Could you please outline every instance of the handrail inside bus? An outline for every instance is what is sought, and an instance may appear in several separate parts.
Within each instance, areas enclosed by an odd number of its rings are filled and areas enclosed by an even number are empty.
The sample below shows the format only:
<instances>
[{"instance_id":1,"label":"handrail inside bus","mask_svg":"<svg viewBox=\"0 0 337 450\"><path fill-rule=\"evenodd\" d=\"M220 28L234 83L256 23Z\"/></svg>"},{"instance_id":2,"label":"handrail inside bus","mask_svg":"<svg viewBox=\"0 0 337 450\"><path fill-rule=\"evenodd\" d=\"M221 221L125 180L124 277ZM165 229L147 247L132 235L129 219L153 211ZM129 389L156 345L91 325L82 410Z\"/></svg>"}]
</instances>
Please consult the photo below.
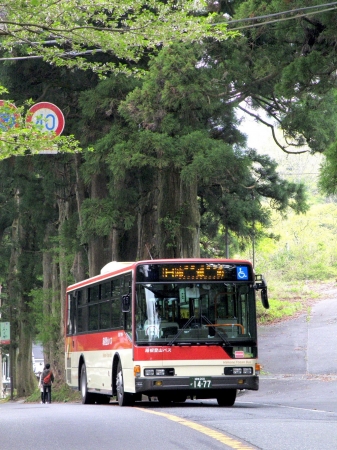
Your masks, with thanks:
<instances>
[{"instance_id":1,"label":"handrail inside bus","mask_svg":"<svg viewBox=\"0 0 337 450\"><path fill-rule=\"evenodd\" d=\"M205 326L209 327L210 326L215 327L230 326L228 327L236 326L241 328L242 334L245 334L244 326L241 324L237 324L221 323L217 324L219 323L215 324L206 324Z\"/></svg>"}]
</instances>

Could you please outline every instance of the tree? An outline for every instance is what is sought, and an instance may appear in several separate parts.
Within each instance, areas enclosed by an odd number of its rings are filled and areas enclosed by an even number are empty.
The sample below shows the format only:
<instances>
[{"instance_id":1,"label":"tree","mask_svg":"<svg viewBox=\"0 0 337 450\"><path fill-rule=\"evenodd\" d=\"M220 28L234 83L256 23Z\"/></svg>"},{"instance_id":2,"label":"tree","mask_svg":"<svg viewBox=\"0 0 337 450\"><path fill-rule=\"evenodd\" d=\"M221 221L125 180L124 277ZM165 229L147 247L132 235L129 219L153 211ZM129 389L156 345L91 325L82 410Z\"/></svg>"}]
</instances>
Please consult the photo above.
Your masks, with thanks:
<instances>
[{"instance_id":1,"label":"tree","mask_svg":"<svg viewBox=\"0 0 337 450\"><path fill-rule=\"evenodd\" d=\"M153 166L152 174L147 173L147 190L143 189L146 205L148 223L139 231L146 234L150 228L152 236L143 238L140 251L146 253L149 249L153 257L194 257L200 255L200 214L218 220L218 227L225 225L238 234L246 237L251 235L254 224L267 225L269 214L261 202L263 198L270 199L275 209L283 212L290 206L299 212L306 210L305 199L303 187L280 179L276 172L276 164L266 157L245 150L245 140L236 127L233 105L223 101L222 87L211 82L219 76L219 64L208 57L207 46L192 46L179 44L163 50L151 63L149 72L140 88L136 88L121 105L121 113L135 124L137 130L129 140L114 147L114 170L123 178L126 168L139 168L139 176L144 179L142 170ZM198 201L198 195L202 205L202 210ZM208 232L208 228L204 226L203 231Z\"/></svg>"},{"instance_id":2,"label":"tree","mask_svg":"<svg viewBox=\"0 0 337 450\"><path fill-rule=\"evenodd\" d=\"M117 25L122 38L115 41L120 46L118 58L108 53L110 39L103 38L106 30L92 28L93 16L88 19L88 10L83 10L86 14L83 23L92 31L90 44L82 33L66 42L62 36L50 36L52 29L40 31L36 51L57 64L90 68L95 63L99 72L112 69L124 71L126 61L129 69L140 70L143 76L142 80L116 73L102 81L91 71L73 70L25 59L25 74L15 69L21 60L16 61L10 77L16 102L29 92L34 101L47 98L67 110L65 133L76 137L83 148L92 147L94 152L85 150L82 154L57 156L55 166L47 162L37 172L40 186L52 185L52 207L36 243L42 254L44 295L42 301L61 343L62 339L62 309L65 286L71 273L75 279L97 274L105 261L155 257L198 256L200 235L210 240L226 230L243 242L262 230L270 218L265 199L282 212L289 206L302 212L305 208L302 187L281 180L272 161L247 148L244 137L237 127L236 108L246 101L254 107L262 105L274 117L287 124L286 130L296 138L312 130L312 126L303 126L303 114L311 107L324 104L323 95L311 96L305 91L296 99L293 90L286 90L286 84L279 90L282 72L295 60L294 42L286 48L273 30L267 30L263 36L249 32L235 41L217 42L211 37L191 43L163 41L140 42L138 51L122 22ZM97 50L98 36L102 40L104 53L86 54L83 61L76 52ZM41 279L19 291L26 300L27 288L35 293L41 289ZM71 9L60 19L60 27L65 25L78 4L67 2ZM227 2L208 2L211 9L233 6ZM311 142L321 142L319 127L313 131ZM253 9L262 2L237 2ZM68 50L75 52L75 60L62 58ZM62 347L57 345L48 352L51 358ZM153 51L152 57L142 51L145 47ZM19 46L18 50L23 56L26 49ZM15 253L11 262L16 264L18 257ZM102 20L111 20L100 11ZM42 199L34 212L42 208ZM327 143L333 134L326 133ZM44 169L49 177L41 176ZM46 45L46 38L54 41ZM63 368L58 357L58 368ZM47 295L51 296L50 309ZM211 254L206 248L204 255ZM30 37L22 34L20 39Z\"/></svg>"},{"instance_id":3,"label":"tree","mask_svg":"<svg viewBox=\"0 0 337 450\"><path fill-rule=\"evenodd\" d=\"M210 37L219 40L225 39L231 34L226 32L226 25L219 14L207 11L207 2L190 0L175 2L152 0L137 1L131 0L106 1L92 0L85 3L75 0L63 0L56 2L49 0L33 0L26 4L18 0L9 0L1 11L1 24L2 46L11 56L28 55L33 58L42 57L47 61L60 66L87 68L104 73L114 70L131 71L130 62L138 62L144 52L155 51L164 45L170 44L174 41L190 42ZM108 58L99 61L94 57L98 53L104 53ZM133 66L135 71L140 69Z\"/></svg>"},{"instance_id":4,"label":"tree","mask_svg":"<svg viewBox=\"0 0 337 450\"><path fill-rule=\"evenodd\" d=\"M230 22L228 29L239 31L242 35L234 40L210 44L209 52L223 69L221 78L216 81L223 86L224 98L237 104L239 108L264 123L271 129L274 138L283 151L294 153L307 151L324 152L330 144L336 140L335 120L336 110L334 99L336 59L334 23L337 11L315 5L308 6L307 2L300 0L291 3L291 10L289 4L278 0L267 2L257 0L241 1L233 3L230 10L226 1L219 1L219 9L224 12L229 12L234 20ZM277 140L274 129L279 127L283 130L286 141L286 146Z\"/></svg>"}]
</instances>

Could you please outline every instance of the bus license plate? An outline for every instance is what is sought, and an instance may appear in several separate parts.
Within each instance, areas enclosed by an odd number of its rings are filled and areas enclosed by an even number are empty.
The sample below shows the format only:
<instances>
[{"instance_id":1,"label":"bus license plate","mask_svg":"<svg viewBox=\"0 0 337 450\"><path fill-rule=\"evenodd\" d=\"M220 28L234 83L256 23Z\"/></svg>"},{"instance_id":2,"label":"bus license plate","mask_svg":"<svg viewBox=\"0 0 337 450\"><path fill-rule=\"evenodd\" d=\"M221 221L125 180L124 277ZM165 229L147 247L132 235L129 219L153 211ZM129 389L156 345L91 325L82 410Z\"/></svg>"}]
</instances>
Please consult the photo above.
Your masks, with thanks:
<instances>
[{"instance_id":1,"label":"bus license plate","mask_svg":"<svg viewBox=\"0 0 337 450\"><path fill-rule=\"evenodd\" d=\"M212 387L211 377L190 377L190 383L189 381L190 388L197 389L207 389Z\"/></svg>"}]
</instances>

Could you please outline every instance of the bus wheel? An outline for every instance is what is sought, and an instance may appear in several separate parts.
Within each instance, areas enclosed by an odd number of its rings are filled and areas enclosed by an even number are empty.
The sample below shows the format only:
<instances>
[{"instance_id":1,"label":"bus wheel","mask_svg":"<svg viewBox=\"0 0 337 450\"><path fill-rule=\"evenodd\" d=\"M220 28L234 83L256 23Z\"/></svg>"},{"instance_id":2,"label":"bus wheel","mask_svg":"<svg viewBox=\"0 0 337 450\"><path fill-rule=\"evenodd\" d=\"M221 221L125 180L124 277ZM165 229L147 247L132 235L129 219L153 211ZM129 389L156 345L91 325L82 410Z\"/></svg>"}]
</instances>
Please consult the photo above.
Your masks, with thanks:
<instances>
[{"instance_id":1,"label":"bus wheel","mask_svg":"<svg viewBox=\"0 0 337 450\"><path fill-rule=\"evenodd\" d=\"M169 395L165 394L159 394L157 397L159 403L164 406L167 406L171 404L173 400L171 399Z\"/></svg>"},{"instance_id":2,"label":"bus wheel","mask_svg":"<svg viewBox=\"0 0 337 450\"><path fill-rule=\"evenodd\" d=\"M178 395L174 396L172 401L175 403L183 403L187 400L187 396L185 395Z\"/></svg>"},{"instance_id":3,"label":"bus wheel","mask_svg":"<svg viewBox=\"0 0 337 450\"><path fill-rule=\"evenodd\" d=\"M222 393L218 395L217 398L218 405L221 406L229 407L234 405L236 399L237 391L236 389L225 389L220 392Z\"/></svg>"},{"instance_id":4,"label":"bus wheel","mask_svg":"<svg viewBox=\"0 0 337 450\"><path fill-rule=\"evenodd\" d=\"M120 406L133 406L134 402L134 398L133 394L124 392L124 385L122 367L120 362L119 360L117 371L116 381L117 399Z\"/></svg>"},{"instance_id":5,"label":"bus wheel","mask_svg":"<svg viewBox=\"0 0 337 450\"><path fill-rule=\"evenodd\" d=\"M105 405L110 403L110 397L106 395L101 394L97 394L96 397L96 403L99 404Z\"/></svg>"},{"instance_id":6,"label":"bus wheel","mask_svg":"<svg viewBox=\"0 0 337 450\"><path fill-rule=\"evenodd\" d=\"M82 404L92 404L95 402L95 398L94 394L89 393L87 389L87 383L86 368L84 363L81 368L80 383L81 392L82 400Z\"/></svg>"}]
</instances>

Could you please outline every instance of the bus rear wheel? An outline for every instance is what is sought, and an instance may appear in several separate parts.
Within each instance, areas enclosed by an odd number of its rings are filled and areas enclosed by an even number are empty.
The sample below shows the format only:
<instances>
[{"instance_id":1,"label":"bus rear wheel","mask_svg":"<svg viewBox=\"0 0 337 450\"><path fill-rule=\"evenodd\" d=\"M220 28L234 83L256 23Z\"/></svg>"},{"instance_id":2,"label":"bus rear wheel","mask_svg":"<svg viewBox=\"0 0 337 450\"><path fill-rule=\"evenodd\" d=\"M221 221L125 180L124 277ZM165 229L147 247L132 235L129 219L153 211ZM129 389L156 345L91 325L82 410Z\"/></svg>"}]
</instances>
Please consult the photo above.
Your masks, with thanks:
<instances>
[{"instance_id":1,"label":"bus rear wheel","mask_svg":"<svg viewBox=\"0 0 337 450\"><path fill-rule=\"evenodd\" d=\"M84 363L81 368L80 383L81 394L82 400L82 404L91 404L95 403L95 395L91 393L88 392L87 385L86 367Z\"/></svg>"},{"instance_id":2,"label":"bus rear wheel","mask_svg":"<svg viewBox=\"0 0 337 450\"><path fill-rule=\"evenodd\" d=\"M159 403L164 406L167 406L171 404L173 400L172 399L168 394L158 394L157 397Z\"/></svg>"},{"instance_id":3,"label":"bus rear wheel","mask_svg":"<svg viewBox=\"0 0 337 450\"><path fill-rule=\"evenodd\" d=\"M236 389L225 389L220 392L222 393L217 396L217 401L219 406L229 407L234 405L236 399L237 391Z\"/></svg>"},{"instance_id":4,"label":"bus rear wheel","mask_svg":"<svg viewBox=\"0 0 337 450\"><path fill-rule=\"evenodd\" d=\"M133 406L134 402L134 395L130 393L125 392L124 389L123 371L122 370L121 362L119 361L118 365L117 370L116 382L117 400L120 406Z\"/></svg>"}]
</instances>

